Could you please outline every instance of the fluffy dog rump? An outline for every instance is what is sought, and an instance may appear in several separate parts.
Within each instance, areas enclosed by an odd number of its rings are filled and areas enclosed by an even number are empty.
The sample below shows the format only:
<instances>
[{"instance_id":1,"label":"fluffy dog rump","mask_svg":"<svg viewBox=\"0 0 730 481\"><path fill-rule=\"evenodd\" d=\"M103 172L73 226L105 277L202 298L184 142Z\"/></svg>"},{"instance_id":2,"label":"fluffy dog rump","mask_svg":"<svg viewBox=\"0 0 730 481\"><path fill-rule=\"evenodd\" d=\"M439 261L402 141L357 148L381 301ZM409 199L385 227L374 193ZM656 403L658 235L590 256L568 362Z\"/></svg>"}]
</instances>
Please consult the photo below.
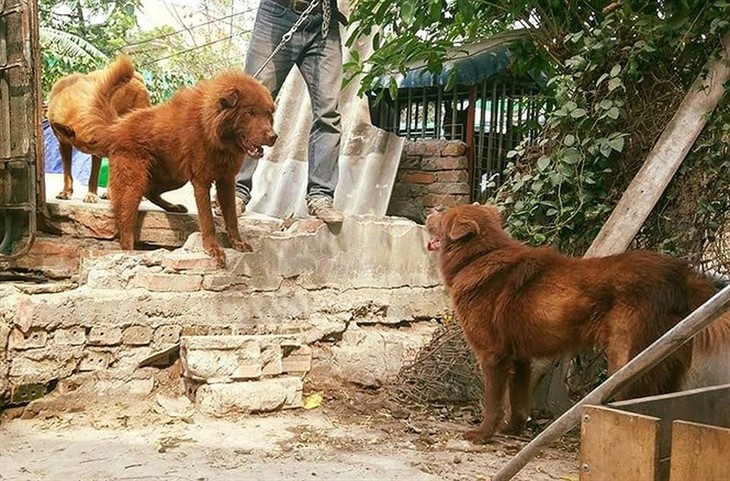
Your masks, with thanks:
<instances>
[{"instance_id":1,"label":"fluffy dog rump","mask_svg":"<svg viewBox=\"0 0 730 481\"><path fill-rule=\"evenodd\" d=\"M150 98L141 75L135 71L127 56L120 56L106 68L86 74L72 74L59 79L53 86L49 96L47 116L53 132L58 140L64 171L64 187L57 197L61 199L69 199L73 191L73 179L71 175L71 148L74 147L81 151L92 155L92 167L89 182L89 193L84 200L88 202L96 202L99 169L101 161L100 157L108 153L98 142L96 135L99 126L94 122L89 122L94 116L93 108L99 100L107 103L120 116L133 110L150 106Z\"/></svg>"},{"instance_id":2,"label":"fluffy dog rump","mask_svg":"<svg viewBox=\"0 0 730 481\"><path fill-rule=\"evenodd\" d=\"M500 215L494 206L468 205L429 215L426 224L431 237L428 249L438 251L442 276L451 293L452 301L467 339L481 365L485 377L486 403L483 425L466 435L472 441L483 442L494 433L501 418L502 398L508 383L511 408L507 431L520 432L530 411L530 360L551 357L599 346L606 351L609 373L614 372L715 293L712 282L695 273L684 261L649 251L634 251L603 258L569 258L550 248L533 248L514 240L502 229ZM688 344L620 394L623 398L677 391L691 362L692 344ZM693 344L703 352L730 344L730 316L726 315L698 336Z\"/></svg>"}]
</instances>

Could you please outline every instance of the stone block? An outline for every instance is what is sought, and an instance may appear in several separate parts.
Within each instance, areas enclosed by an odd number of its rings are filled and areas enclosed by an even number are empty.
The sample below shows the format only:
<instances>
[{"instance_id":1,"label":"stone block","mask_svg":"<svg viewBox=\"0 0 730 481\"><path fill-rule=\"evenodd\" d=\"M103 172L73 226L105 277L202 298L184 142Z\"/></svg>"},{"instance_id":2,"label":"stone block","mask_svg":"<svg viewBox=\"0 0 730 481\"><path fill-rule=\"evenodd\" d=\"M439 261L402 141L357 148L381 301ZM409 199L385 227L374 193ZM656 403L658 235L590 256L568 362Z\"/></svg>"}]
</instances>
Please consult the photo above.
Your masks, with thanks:
<instances>
[{"instance_id":1,"label":"stone block","mask_svg":"<svg viewBox=\"0 0 730 481\"><path fill-rule=\"evenodd\" d=\"M111 351L99 350L87 350L84 356L81 360L78 366L78 370L82 372L85 371L98 371L107 369L113 360L113 354Z\"/></svg>"},{"instance_id":2,"label":"stone block","mask_svg":"<svg viewBox=\"0 0 730 481\"><path fill-rule=\"evenodd\" d=\"M282 372L290 374L303 374L308 372L311 370L312 360L312 350L308 345L286 344L282 344L282 364L281 368Z\"/></svg>"},{"instance_id":3,"label":"stone block","mask_svg":"<svg viewBox=\"0 0 730 481\"><path fill-rule=\"evenodd\" d=\"M122 334L122 343L128 345L147 345L152 341L153 331L150 326L142 325L133 325L125 328Z\"/></svg>"},{"instance_id":4,"label":"stone block","mask_svg":"<svg viewBox=\"0 0 730 481\"><path fill-rule=\"evenodd\" d=\"M179 341L182 327L178 325L161 325L155 329L153 337L153 345L158 346L177 343Z\"/></svg>"},{"instance_id":5,"label":"stone block","mask_svg":"<svg viewBox=\"0 0 730 481\"><path fill-rule=\"evenodd\" d=\"M427 207L441 206L448 207L469 203L469 195L439 194L429 194L423 197L424 206Z\"/></svg>"},{"instance_id":6,"label":"stone block","mask_svg":"<svg viewBox=\"0 0 730 481\"><path fill-rule=\"evenodd\" d=\"M137 274L134 281L134 287L140 287L155 292L191 292L200 290L202 286L202 275L175 274L153 273L146 272Z\"/></svg>"},{"instance_id":7,"label":"stone block","mask_svg":"<svg viewBox=\"0 0 730 481\"><path fill-rule=\"evenodd\" d=\"M82 326L73 326L73 327L57 329L53 335L54 344L59 346L76 345L83 345L86 341L86 329Z\"/></svg>"},{"instance_id":8,"label":"stone block","mask_svg":"<svg viewBox=\"0 0 730 481\"><path fill-rule=\"evenodd\" d=\"M189 252L182 250L176 250L164 256L162 260L162 266L171 269L182 271L200 271L217 270L217 263L213 258L201 252Z\"/></svg>"},{"instance_id":9,"label":"stone block","mask_svg":"<svg viewBox=\"0 0 730 481\"><path fill-rule=\"evenodd\" d=\"M118 327L106 326L95 326L91 328L88 339L89 345L108 346L119 345L122 341L122 329Z\"/></svg>"},{"instance_id":10,"label":"stone block","mask_svg":"<svg viewBox=\"0 0 730 481\"><path fill-rule=\"evenodd\" d=\"M11 331L8 343L9 348L15 350L22 350L45 347L47 340L47 333L45 330L37 329L31 329L25 336L21 330L16 327Z\"/></svg>"},{"instance_id":11,"label":"stone block","mask_svg":"<svg viewBox=\"0 0 730 481\"><path fill-rule=\"evenodd\" d=\"M205 384L198 387L195 396L197 407L202 413L213 416L220 417L238 413L245 413L264 412L301 407L303 383L301 378L287 376L254 381L236 382L224 384Z\"/></svg>"},{"instance_id":12,"label":"stone block","mask_svg":"<svg viewBox=\"0 0 730 481\"><path fill-rule=\"evenodd\" d=\"M182 336L181 341L181 347L180 356L183 367L183 376L199 382L214 383L224 383L244 379L255 379L260 377L277 375L282 372L282 343L292 344L296 342L292 336L264 335L248 335L236 336L225 335L221 336Z\"/></svg>"}]
</instances>

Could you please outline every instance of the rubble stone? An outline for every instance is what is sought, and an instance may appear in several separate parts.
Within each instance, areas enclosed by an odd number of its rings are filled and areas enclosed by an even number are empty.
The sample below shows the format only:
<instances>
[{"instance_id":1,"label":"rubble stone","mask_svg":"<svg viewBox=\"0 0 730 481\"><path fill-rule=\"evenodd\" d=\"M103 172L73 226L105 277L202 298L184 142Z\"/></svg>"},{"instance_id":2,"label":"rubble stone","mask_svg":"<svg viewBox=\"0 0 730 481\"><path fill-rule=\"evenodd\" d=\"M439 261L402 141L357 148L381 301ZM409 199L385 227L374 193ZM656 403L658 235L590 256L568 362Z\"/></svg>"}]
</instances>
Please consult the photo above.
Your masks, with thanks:
<instances>
[{"instance_id":1,"label":"rubble stone","mask_svg":"<svg viewBox=\"0 0 730 481\"><path fill-rule=\"evenodd\" d=\"M220 384L204 384L197 389L195 397L198 409L205 414L218 417L240 413L266 412L281 409L297 408L302 406L302 397L303 381L298 377L286 376L280 377L263 379L256 381L249 381Z\"/></svg>"}]
</instances>

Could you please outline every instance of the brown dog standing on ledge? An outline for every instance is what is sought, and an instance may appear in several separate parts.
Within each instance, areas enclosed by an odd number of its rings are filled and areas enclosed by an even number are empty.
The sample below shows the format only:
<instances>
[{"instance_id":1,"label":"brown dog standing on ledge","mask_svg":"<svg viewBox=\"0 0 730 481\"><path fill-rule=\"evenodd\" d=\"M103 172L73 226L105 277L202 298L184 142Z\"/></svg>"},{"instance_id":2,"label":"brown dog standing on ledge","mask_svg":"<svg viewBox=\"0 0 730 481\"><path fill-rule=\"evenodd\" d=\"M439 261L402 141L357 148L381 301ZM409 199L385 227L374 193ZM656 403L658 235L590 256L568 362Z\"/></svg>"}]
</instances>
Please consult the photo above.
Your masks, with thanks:
<instances>
[{"instance_id":1,"label":"brown dog standing on ledge","mask_svg":"<svg viewBox=\"0 0 730 481\"><path fill-rule=\"evenodd\" d=\"M228 236L234 248L243 252L252 249L240 236L235 208L235 177L246 155L259 158L263 155L263 145L272 146L278 137L272 127L274 102L270 93L260 82L240 71L230 71L177 92L168 102L117 118L116 114L101 97L97 98L93 122L98 126L94 136L109 151L110 171L109 188L112 206L118 227L122 249L133 250L138 208L143 196L167 211L186 212L185 206L171 204L160 197L162 193L180 188L189 181L193 186L204 250L224 266L225 255L216 237L211 207L210 189L214 181ZM134 70L131 61L126 57L128 71Z\"/></svg>"},{"instance_id":2,"label":"brown dog standing on ledge","mask_svg":"<svg viewBox=\"0 0 730 481\"><path fill-rule=\"evenodd\" d=\"M502 228L500 214L494 206L476 204L460 206L428 215L425 225L430 235L428 249L438 253L442 275L466 338L482 368L485 388L485 403L482 423L478 428L467 432L465 438L477 443L487 442L495 432L503 416L502 403L508 384L511 413L506 431L514 434L522 431L531 406L530 379L532 359L553 357L594 347L605 349L610 375L717 292L711 281L695 273L684 261L648 251L634 251L602 258L569 258L550 248L534 248L511 238ZM693 348L699 356L725 349L730 345L730 314L720 319L619 395L624 398L665 393L678 390L693 358Z\"/></svg>"},{"instance_id":3,"label":"brown dog standing on ledge","mask_svg":"<svg viewBox=\"0 0 730 481\"><path fill-rule=\"evenodd\" d=\"M85 128L92 104L98 98L103 98L105 102L110 102L111 106L118 115L123 115L133 110L150 106L150 98L141 75L134 73L130 81L128 68L121 60L117 60L104 69L85 74L72 74L59 79L53 86L49 96L47 116L53 132L58 140L64 175L64 189L55 197L59 199L70 199L73 192L72 161L72 147L91 155L92 161L87 194L82 201L90 203L97 202L98 181L102 156L107 156L107 152L95 145L95 140Z\"/></svg>"}]
</instances>

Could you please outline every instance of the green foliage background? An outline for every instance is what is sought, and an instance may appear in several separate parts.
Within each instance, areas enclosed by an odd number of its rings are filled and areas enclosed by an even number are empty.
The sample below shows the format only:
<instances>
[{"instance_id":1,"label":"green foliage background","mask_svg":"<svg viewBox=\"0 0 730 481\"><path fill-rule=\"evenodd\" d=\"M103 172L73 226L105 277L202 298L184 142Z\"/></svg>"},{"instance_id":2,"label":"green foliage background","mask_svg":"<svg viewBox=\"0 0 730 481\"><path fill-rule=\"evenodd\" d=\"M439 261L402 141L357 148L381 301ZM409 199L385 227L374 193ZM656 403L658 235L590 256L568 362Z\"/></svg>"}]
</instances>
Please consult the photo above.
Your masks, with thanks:
<instances>
[{"instance_id":1,"label":"green foliage background","mask_svg":"<svg viewBox=\"0 0 730 481\"><path fill-rule=\"evenodd\" d=\"M626 187L641 165L696 77L705 70L708 59L718 54L722 37L730 32L730 4L726 1L559 1L405 0L399 4L385 0L361 0L352 16L357 28L349 43L359 36L370 36L375 51L369 58L351 58L347 65L349 76L363 75L362 91L383 88L380 82L387 75L404 71L414 63L425 64L433 74L440 72L447 48L507 30L524 27L527 40L513 44L513 72L544 71L550 79L542 93L548 105L545 126L537 139L510 152L509 177L492 200L504 210L506 222L513 235L534 245L552 244L571 254L582 254L592 242ZM634 243L640 246L687 257L697 265L711 257L718 268L730 274L729 230L730 218L730 100L726 94ZM392 95L398 91L387 85Z\"/></svg>"}]
</instances>

